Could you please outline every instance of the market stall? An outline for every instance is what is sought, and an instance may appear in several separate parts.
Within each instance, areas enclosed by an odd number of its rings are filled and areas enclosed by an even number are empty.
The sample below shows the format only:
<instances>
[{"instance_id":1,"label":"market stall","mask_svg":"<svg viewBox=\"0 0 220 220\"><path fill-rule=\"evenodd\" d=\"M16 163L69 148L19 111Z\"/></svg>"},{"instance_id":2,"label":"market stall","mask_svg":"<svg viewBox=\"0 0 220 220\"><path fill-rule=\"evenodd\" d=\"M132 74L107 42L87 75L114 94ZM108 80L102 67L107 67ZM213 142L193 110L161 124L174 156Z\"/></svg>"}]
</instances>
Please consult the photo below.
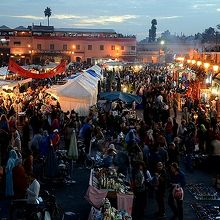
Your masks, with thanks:
<instances>
[{"instance_id":1,"label":"market stall","mask_svg":"<svg viewBox=\"0 0 220 220\"><path fill-rule=\"evenodd\" d=\"M134 195L127 183L126 184L125 177L121 174L117 174L116 170L112 168L99 168L97 169L92 169L90 174L89 187L88 189L85 197L90 204L95 208L100 210L102 205L105 198L109 199L111 202L111 206L112 206L119 211L115 212L118 212L121 210L125 210L128 215L131 215L132 211ZM94 211L92 208L91 212L92 212ZM110 218L104 218L107 219L112 219Z\"/></svg>"},{"instance_id":2,"label":"market stall","mask_svg":"<svg viewBox=\"0 0 220 220\"><path fill-rule=\"evenodd\" d=\"M69 80L66 84L58 86L52 87L46 91L46 92L50 94L56 98L60 104L61 108L64 112L66 111L70 111L73 109L82 116L84 116L88 114L90 106L94 105L95 104L97 100L96 95L97 97L97 90L93 89L91 85L85 81L84 82L73 79L74 80Z\"/></svg>"}]
</instances>

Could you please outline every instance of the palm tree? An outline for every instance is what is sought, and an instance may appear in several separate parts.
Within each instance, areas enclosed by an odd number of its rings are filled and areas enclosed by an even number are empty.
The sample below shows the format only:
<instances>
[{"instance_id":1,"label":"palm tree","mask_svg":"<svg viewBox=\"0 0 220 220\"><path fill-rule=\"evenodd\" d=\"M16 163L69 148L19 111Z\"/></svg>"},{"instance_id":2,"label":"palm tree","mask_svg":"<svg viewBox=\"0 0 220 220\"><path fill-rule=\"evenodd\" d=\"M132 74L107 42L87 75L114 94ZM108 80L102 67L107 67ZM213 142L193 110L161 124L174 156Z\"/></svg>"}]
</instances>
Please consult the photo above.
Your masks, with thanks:
<instances>
[{"instance_id":1,"label":"palm tree","mask_svg":"<svg viewBox=\"0 0 220 220\"><path fill-rule=\"evenodd\" d=\"M48 27L49 25L49 17L51 16L52 12L50 8L48 6L44 11L45 17L48 17Z\"/></svg>"}]
</instances>

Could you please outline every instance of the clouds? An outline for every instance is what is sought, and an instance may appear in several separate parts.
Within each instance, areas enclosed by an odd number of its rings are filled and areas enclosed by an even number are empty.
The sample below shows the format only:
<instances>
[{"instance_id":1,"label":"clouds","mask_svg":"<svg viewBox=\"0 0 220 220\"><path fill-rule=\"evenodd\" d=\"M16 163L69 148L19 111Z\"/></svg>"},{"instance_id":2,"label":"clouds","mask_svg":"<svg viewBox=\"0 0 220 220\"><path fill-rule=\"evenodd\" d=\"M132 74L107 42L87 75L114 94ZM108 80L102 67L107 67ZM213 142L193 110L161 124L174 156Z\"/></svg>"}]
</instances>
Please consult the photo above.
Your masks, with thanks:
<instances>
[{"instance_id":1,"label":"clouds","mask_svg":"<svg viewBox=\"0 0 220 220\"><path fill-rule=\"evenodd\" d=\"M191 7L194 9L205 9L203 8L207 9L208 6L208 8L212 7L216 7L216 4L208 3L197 3L199 4L195 4Z\"/></svg>"},{"instance_id":2,"label":"clouds","mask_svg":"<svg viewBox=\"0 0 220 220\"><path fill-rule=\"evenodd\" d=\"M19 18L31 20L42 20L45 18L43 17L31 15L15 15L13 16L7 16L8 17L17 18ZM3 16L7 17L6 16L6 15L1 15Z\"/></svg>"},{"instance_id":3,"label":"clouds","mask_svg":"<svg viewBox=\"0 0 220 220\"><path fill-rule=\"evenodd\" d=\"M137 19L138 15L123 15L103 16L96 16L98 17L92 16L81 16L77 15L61 14L56 14L51 16L51 19L58 20L69 20L71 23L71 25L80 26L90 26L103 25L107 25L111 24L127 22L129 20ZM24 15L13 15L9 16L5 15L1 15L1 16L5 16L13 18L18 18L30 20L42 20L46 18L44 16Z\"/></svg>"},{"instance_id":4,"label":"clouds","mask_svg":"<svg viewBox=\"0 0 220 220\"><path fill-rule=\"evenodd\" d=\"M74 24L74 25L81 26L87 26L104 25L118 23L122 23L127 21L133 19L137 18L139 16L133 15L122 15L118 16L100 16L92 18L84 18L79 20L79 22Z\"/></svg>"},{"instance_id":5,"label":"clouds","mask_svg":"<svg viewBox=\"0 0 220 220\"><path fill-rule=\"evenodd\" d=\"M172 19L183 18L183 16L177 16L173 15L175 16L168 16L160 17L156 17L157 20L167 20Z\"/></svg>"}]
</instances>

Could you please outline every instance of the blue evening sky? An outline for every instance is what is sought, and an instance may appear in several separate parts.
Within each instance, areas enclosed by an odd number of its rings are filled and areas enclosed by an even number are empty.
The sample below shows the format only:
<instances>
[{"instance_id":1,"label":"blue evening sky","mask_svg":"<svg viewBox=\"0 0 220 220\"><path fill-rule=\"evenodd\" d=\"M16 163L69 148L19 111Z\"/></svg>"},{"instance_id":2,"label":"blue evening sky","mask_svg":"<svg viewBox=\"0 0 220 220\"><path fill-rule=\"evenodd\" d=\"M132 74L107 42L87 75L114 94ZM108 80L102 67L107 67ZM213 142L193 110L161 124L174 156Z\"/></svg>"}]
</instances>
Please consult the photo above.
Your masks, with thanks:
<instances>
[{"instance_id":1,"label":"blue evening sky","mask_svg":"<svg viewBox=\"0 0 220 220\"><path fill-rule=\"evenodd\" d=\"M155 18L158 22L157 31L158 37L164 30L170 30L171 33L181 34L181 32L187 35L194 34L198 32L202 32L210 26L215 28L217 24L220 24L220 0L1 0L0 7L0 26L5 25L14 28L21 25L26 27L29 25L42 23L42 25L47 25L47 20L44 15L44 9L49 6L53 12L49 23L57 28L61 27L94 28L111 28L116 30L117 32L125 34L133 34L137 36L138 40L145 38L148 34L148 30L151 25L151 20Z\"/></svg>"}]
</instances>

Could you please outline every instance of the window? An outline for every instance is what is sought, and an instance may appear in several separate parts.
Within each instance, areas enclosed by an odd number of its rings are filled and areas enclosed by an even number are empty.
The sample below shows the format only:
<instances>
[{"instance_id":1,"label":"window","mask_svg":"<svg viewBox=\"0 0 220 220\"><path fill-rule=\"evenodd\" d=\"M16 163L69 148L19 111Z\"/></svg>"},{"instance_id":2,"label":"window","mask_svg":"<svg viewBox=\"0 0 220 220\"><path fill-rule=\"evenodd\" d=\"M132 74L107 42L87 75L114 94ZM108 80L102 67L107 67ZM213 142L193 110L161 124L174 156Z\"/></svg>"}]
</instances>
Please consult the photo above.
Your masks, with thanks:
<instances>
[{"instance_id":1,"label":"window","mask_svg":"<svg viewBox=\"0 0 220 220\"><path fill-rule=\"evenodd\" d=\"M111 50L115 50L115 45L112 45L111 48Z\"/></svg>"},{"instance_id":2,"label":"window","mask_svg":"<svg viewBox=\"0 0 220 220\"><path fill-rule=\"evenodd\" d=\"M80 50L80 45L76 45L76 50Z\"/></svg>"},{"instance_id":3,"label":"window","mask_svg":"<svg viewBox=\"0 0 220 220\"><path fill-rule=\"evenodd\" d=\"M92 50L92 45L88 45L88 50Z\"/></svg>"},{"instance_id":4,"label":"window","mask_svg":"<svg viewBox=\"0 0 220 220\"><path fill-rule=\"evenodd\" d=\"M123 51L125 49L124 46L121 46L121 50Z\"/></svg>"},{"instance_id":5,"label":"window","mask_svg":"<svg viewBox=\"0 0 220 220\"><path fill-rule=\"evenodd\" d=\"M100 45L100 50L104 50L104 45Z\"/></svg>"},{"instance_id":6,"label":"window","mask_svg":"<svg viewBox=\"0 0 220 220\"><path fill-rule=\"evenodd\" d=\"M37 44L37 49L40 50L41 50L41 44Z\"/></svg>"},{"instance_id":7,"label":"window","mask_svg":"<svg viewBox=\"0 0 220 220\"><path fill-rule=\"evenodd\" d=\"M131 50L136 50L136 47L135 46L131 46Z\"/></svg>"},{"instance_id":8,"label":"window","mask_svg":"<svg viewBox=\"0 0 220 220\"><path fill-rule=\"evenodd\" d=\"M54 44L50 44L50 50L54 50Z\"/></svg>"},{"instance_id":9,"label":"window","mask_svg":"<svg viewBox=\"0 0 220 220\"><path fill-rule=\"evenodd\" d=\"M14 45L21 45L21 42L16 41L15 40Z\"/></svg>"},{"instance_id":10,"label":"window","mask_svg":"<svg viewBox=\"0 0 220 220\"><path fill-rule=\"evenodd\" d=\"M65 45L67 44L63 45L63 50L67 50L67 45Z\"/></svg>"}]
</instances>

